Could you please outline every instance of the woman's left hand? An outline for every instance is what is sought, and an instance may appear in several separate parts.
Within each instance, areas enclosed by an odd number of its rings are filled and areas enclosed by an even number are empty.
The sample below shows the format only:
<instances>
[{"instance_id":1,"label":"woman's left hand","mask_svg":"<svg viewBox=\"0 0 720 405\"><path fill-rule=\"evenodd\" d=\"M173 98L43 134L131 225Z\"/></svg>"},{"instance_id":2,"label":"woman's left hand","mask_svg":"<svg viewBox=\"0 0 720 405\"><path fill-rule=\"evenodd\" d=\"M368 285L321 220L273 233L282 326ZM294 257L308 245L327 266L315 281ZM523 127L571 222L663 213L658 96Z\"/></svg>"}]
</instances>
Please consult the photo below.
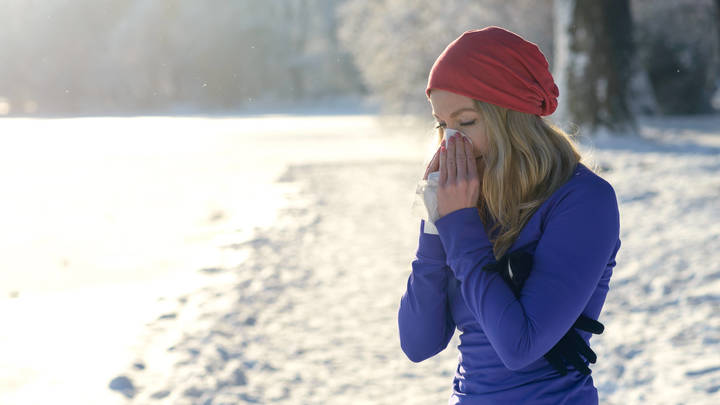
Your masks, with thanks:
<instances>
[{"instance_id":1,"label":"woman's left hand","mask_svg":"<svg viewBox=\"0 0 720 405\"><path fill-rule=\"evenodd\" d=\"M455 134L449 140L448 145L441 149L440 156L440 174L437 194L438 204L438 213L440 218L451 212L464 208L476 206L479 198L479 181L477 167L471 144L461 134Z\"/></svg>"}]
</instances>

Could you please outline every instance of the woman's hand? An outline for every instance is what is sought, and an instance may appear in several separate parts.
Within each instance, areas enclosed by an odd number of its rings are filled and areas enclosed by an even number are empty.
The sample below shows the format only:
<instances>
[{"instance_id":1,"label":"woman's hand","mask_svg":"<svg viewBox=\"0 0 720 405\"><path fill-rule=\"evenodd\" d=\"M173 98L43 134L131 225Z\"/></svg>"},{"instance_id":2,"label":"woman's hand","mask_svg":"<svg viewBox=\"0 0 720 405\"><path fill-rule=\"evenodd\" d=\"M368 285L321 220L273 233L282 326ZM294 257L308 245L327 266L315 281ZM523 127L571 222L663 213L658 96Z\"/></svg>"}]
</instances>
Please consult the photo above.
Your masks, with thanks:
<instances>
[{"instance_id":1,"label":"woman's hand","mask_svg":"<svg viewBox=\"0 0 720 405\"><path fill-rule=\"evenodd\" d=\"M439 146L436 152L427 167L425 173L423 177L423 180L427 180L428 178L429 173L437 171L439 171L439 158L441 149Z\"/></svg>"},{"instance_id":2,"label":"woman's hand","mask_svg":"<svg viewBox=\"0 0 720 405\"><path fill-rule=\"evenodd\" d=\"M441 147L439 158L439 165L440 175L438 189L438 213L440 218L451 212L464 208L476 206L479 198L480 188L477 165L470 143L461 134L454 134L449 140L448 144Z\"/></svg>"}]
</instances>

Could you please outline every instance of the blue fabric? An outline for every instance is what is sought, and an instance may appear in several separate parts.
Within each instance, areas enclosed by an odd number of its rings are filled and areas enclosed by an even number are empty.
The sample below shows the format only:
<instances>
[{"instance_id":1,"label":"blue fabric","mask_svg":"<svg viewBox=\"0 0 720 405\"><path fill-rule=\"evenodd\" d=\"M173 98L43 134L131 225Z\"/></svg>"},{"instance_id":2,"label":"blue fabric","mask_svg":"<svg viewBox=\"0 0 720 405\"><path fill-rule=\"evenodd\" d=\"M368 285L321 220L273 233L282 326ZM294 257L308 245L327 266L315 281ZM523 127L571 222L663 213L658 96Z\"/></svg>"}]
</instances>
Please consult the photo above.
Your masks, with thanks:
<instances>
[{"instance_id":1,"label":"blue fabric","mask_svg":"<svg viewBox=\"0 0 720 405\"><path fill-rule=\"evenodd\" d=\"M421 219L418 249L397 313L401 348L412 362L421 362L446 348L456 328L461 332L457 367L453 381L453 393L448 404L574 404L593 405L599 400L591 375L583 375L568 365L569 374L562 376L543 357L561 338L582 313L597 320L603 306L620 244L619 233L619 213L615 191L609 183L579 162L572 177L543 202L526 224L509 251L524 250L534 255L533 267L518 300L498 274L481 271L483 265L495 261L487 233L476 208L470 207L451 212L435 222L439 235L426 234ZM577 331L589 344L590 332ZM598 353L598 362L602 362L602 353Z\"/></svg>"}]
</instances>

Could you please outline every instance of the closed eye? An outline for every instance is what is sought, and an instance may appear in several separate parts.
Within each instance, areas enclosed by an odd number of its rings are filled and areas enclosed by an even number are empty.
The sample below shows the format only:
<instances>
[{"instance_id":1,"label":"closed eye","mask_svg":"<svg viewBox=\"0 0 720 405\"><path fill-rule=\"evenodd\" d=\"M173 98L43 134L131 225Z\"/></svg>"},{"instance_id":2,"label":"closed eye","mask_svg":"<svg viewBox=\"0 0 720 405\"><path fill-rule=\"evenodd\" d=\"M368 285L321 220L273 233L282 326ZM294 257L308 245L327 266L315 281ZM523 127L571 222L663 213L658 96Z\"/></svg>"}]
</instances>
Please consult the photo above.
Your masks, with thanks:
<instances>
[{"instance_id":1,"label":"closed eye","mask_svg":"<svg viewBox=\"0 0 720 405\"><path fill-rule=\"evenodd\" d=\"M472 120L472 121L465 123L460 123L461 126L467 126L474 125L476 122L476 120ZM438 124L434 127L437 129L438 128L445 128L446 124L444 123L437 123Z\"/></svg>"}]
</instances>

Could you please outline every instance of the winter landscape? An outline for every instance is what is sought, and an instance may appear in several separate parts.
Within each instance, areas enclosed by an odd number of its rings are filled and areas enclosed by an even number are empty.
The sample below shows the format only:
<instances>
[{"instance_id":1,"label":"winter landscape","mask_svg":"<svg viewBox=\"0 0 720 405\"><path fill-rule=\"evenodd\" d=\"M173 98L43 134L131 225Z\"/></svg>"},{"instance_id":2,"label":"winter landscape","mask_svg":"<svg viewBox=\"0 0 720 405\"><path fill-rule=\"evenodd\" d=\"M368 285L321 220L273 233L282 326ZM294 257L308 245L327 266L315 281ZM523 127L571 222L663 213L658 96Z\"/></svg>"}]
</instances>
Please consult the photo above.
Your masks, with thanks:
<instances>
[{"instance_id":1,"label":"winter landscape","mask_svg":"<svg viewBox=\"0 0 720 405\"><path fill-rule=\"evenodd\" d=\"M431 66L444 47L464 31L497 25L522 35L541 49L560 91L558 110L548 117L565 129L580 128L576 140L587 164L614 187L620 208L621 244L601 319L606 331L590 340L599 360L590 367L601 405L716 405L720 398L720 0L621 0L611 3L579 0L503 0L423 2L412 0L307 0L222 2L122 0L4 1L0 22L0 182L3 187L0 245L0 405L70 404L74 405L387 404L447 404L458 363L458 330L445 351L415 364L400 349L397 314L417 248L421 222L412 208L416 187L437 145L433 119L424 91Z\"/></svg>"},{"instance_id":2,"label":"winter landscape","mask_svg":"<svg viewBox=\"0 0 720 405\"><path fill-rule=\"evenodd\" d=\"M352 115L230 119L153 118L109 125L126 134L150 125L184 132L185 148L168 149L146 144L141 157L135 148L104 156L110 162L135 155L138 165L115 170L147 170L124 189L131 193L152 188L170 165L187 166L189 158L208 171L196 184L214 180L196 201L182 193L183 186L168 186L147 208L129 207L126 200L104 202L103 209L119 218L167 216L166 221L124 236L104 235L136 263L152 264L121 282L102 283L92 278L100 266L113 264L118 256L103 252L81 254L70 241L53 257L34 257L30 251L12 254L23 246L47 249L42 238L15 245L10 234L4 244L21 278L4 276L3 286L19 285L16 297L1 301L6 333L2 335L0 403L215 404L252 403L320 404L445 403L457 362L457 333L446 350L423 363L411 363L399 348L396 313L416 247L420 223L410 210L415 185L431 151L431 132L418 121ZM643 120L641 138L580 138L583 151L616 190L620 205L623 244L601 319L607 330L590 341L599 358L592 374L604 404L714 404L720 394L720 259L720 205L716 202L720 191L720 117L702 117ZM91 243L105 225L87 205L71 211L71 194L34 190L36 198L55 201L44 212L34 206L13 206L2 219L35 221L40 236L73 225L80 243ZM67 258L75 283L56 291L40 292L45 277L30 266ZM66 190L90 186L91 178L57 169L46 175ZM79 137L109 123L79 119L55 125ZM186 238L177 261L159 267L152 249L172 249L180 234ZM62 156L82 160L69 146L40 153L36 160ZM180 203L192 204L183 211L197 218L172 217L164 212ZM40 131L43 122L12 123L13 131ZM193 148L196 126L206 127L203 151ZM103 198L114 182L85 194L85 198ZM32 180L16 185L12 195L34 188ZM63 220L50 215L54 205L67 212ZM262 137L241 128L266 128ZM5 184L15 178L3 169ZM138 251L137 239L148 249Z\"/></svg>"}]
</instances>

